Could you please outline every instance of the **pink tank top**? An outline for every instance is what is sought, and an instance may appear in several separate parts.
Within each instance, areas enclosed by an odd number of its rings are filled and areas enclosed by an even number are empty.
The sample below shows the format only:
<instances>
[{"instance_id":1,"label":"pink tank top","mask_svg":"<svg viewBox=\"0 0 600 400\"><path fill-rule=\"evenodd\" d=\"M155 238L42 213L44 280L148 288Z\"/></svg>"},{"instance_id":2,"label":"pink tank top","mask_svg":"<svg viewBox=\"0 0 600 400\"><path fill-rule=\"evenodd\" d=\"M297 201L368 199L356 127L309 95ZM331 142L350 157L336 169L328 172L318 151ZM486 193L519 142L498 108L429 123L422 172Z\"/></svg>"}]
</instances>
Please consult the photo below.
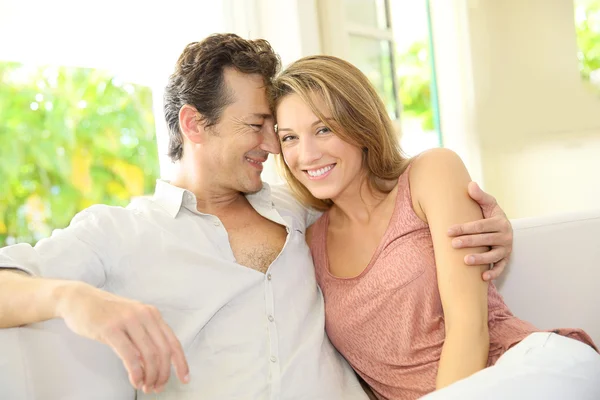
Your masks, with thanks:
<instances>
[{"instance_id":1,"label":"pink tank top","mask_svg":"<svg viewBox=\"0 0 600 400\"><path fill-rule=\"evenodd\" d=\"M399 178L397 200L389 225L369 264L359 276L352 278L337 278L329 272L326 243L329 218L329 213L325 213L313 226L310 246L314 260L317 279L325 298L326 329L332 343L373 390L379 399L414 399L434 391L439 360L445 336L444 319L437 283L433 244L428 226L413 211L408 179L409 167ZM513 316L494 285L490 283L488 293L490 341L488 367L492 364L507 350L530 334L538 330L532 325ZM560 329L554 332L583 341L593 346L591 338L582 330Z\"/></svg>"}]
</instances>

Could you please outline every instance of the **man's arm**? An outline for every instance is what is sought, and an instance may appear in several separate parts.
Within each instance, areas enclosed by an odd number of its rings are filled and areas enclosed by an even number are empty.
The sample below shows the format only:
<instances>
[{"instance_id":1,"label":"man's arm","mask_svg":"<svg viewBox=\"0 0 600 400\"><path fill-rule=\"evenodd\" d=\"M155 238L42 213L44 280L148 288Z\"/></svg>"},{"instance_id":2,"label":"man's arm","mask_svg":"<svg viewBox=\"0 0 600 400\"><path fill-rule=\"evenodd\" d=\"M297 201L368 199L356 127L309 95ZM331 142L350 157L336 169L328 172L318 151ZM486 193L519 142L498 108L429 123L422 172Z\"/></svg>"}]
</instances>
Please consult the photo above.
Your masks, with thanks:
<instances>
[{"instance_id":1,"label":"man's arm","mask_svg":"<svg viewBox=\"0 0 600 400\"><path fill-rule=\"evenodd\" d=\"M472 253L465 255L465 264L474 266L492 265L492 269L483 273L483 280L489 281L498 278L503 272L509 260L513 245L513 232L511 224L504 212L497 203L495 198L485 192L474 182L470 182L468 186L469 196L478 203L483 213L484 219L454 225L448 229L448 236L453 237L452 246L457 249L484 247L489 247L488 251L481 253Z\"/></svg>"},{"instance_id":2,"label":"man's arm","mask_svg":"<svg viewBox=\"0 0 600 400\"><path fill-rule=\"evenodd\" d=\"M75 283L86 283L90 286L98 288L105 284L108 265L112 265L119 252L107 237L114 235L114 223L104 208L96 206L83 211L75 216L67 228L55 230L51 237L42 239L34 246L24 243L0 248L0 328L13 327L42 321L58 317L56 309L59 300L69 287L73 287Z\"/></svg>"},{"instance_id":3,"label":"man's arm","mask_svg":"<svg viewBox=\"0 0 600 400\"><path fill-rule=\"evenodd\" d=\"M57 318L56 306L62 291L63 293L70 282L65 281L46 279L37 279L28 277L26 273L20 270L12 269L0 269L0 329L15 327Z\"/></svg>"},{"instance_id":4,"label":"man's arm","mask_svg":"<svg viewBox=\"0 0 600 400\"><path fill-rule=\"evenodd\" d=\"M58 317L56 310L57 302L67 287L76 282L85 282L94 287L104 286L106 275L105 266L111 263L114 252L110 245L95 233L98 222L98 215L92 210L85 210L73 218L70 226L65 229L55 230L50 238L41 239L35 247L24 243L0 248L0 328L14 327L47 320Z\"/></svg>"},{"instance_id":5,"label":"man's arm","mask_svg":"<svg viewBox=\"0 0 600 400\"><path fill-rule=\"evenodd\" d=\"M119 253L110 243L120 243L116 229L110 229L119 222L99 212L86 211L75 217L69 228L55 232L52 237L41 241L33 248L25 243L0 249L0 328L19 326L55 318L63 318L68 327L77 334L106 344L111 347L122 360L128 372L132 386L147 392L161 390L169 378L171 362L174 366L181 381L187 383L188 367L180 343L154 307L120 297L99 289L103 286L109 266L113 264Z\"/></svg>"},{"instance_id":6,"label":"man's arm","mask_svg":"<svg viewBox=\"0 0 600 400\"><path fill-rule=\"evenodd\" d=\"M67 326L77 334L103 343L111 347L123 362L128 372L130 381L133 386L148 393L152 391L161 392L168 379L170 374L170 364L174 365L179 379L186 384L189 380L189 369L180 343L170 328L166 324L156 308L103 291L83 282L30 277L16 270L6 269L0 271L0 328L8 328L43 321L54 318L63 318Z\"/></svg>"}]
</instances>

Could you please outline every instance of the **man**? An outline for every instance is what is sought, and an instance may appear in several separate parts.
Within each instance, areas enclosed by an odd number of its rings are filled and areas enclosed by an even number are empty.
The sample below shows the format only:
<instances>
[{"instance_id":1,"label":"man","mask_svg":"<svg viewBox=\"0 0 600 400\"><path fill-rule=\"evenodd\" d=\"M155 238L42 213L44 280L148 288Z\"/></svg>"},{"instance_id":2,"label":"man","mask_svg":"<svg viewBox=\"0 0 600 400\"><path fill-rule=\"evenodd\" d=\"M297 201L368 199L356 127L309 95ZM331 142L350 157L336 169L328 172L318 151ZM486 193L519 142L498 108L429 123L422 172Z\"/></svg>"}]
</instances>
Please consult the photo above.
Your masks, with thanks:
<instances>
[{"instance_id":1,"label":"man","mask_svg":"<svg viewBox=\"0 0 600 400\"><path fill-rule=\"evenodd\" d=\"M279 66L279 59L265 40L247 41L231 34L215 35L186 47L165 90L165 115L170 131L169 156L178 163L173 182L158 182L153 198L142 199L126 208L94 206L78 214L69 226L33 247L21 244L0 249L0 322L0 327L11 327L61 317L76 334L108 344L122 360L139 397L154 391L191 399L366 399L353 371L332 347L324 332L323 298L315 283L312 261L303 236L310 216L283 188L270 188L259 179L268 154L280 152L267 92ZM494 246L475 263L505 262L512 240L510 225L492 198L473 187L474 196L483 205L487 219L457 228L464 246ZM179 380L169 379L171 363Z\"/></svg>"}]
</instances>

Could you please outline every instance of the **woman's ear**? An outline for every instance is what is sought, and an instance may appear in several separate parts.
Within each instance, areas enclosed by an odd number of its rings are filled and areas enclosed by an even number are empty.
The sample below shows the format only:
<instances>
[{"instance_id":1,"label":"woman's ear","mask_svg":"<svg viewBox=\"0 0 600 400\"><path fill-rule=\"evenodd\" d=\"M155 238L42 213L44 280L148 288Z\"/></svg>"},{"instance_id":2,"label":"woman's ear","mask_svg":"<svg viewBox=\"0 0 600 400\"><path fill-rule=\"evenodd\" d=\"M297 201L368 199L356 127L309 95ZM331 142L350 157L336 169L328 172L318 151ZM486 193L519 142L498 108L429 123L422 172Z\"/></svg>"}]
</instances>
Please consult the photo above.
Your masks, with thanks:
<instances>
[{"instance_id":1,"label":"woman's ear","mask_svg":"<svg viewBox=\"0 0 600 400\"><path fill-rule=\"evenodd\" d=\"M182 134L186 137L193 143L198 144L202 143L204 136L204 127L203 120L199 112L191 105L186 104L181 107L179 114L179 123Z\"/></svg>"}]
</instances>

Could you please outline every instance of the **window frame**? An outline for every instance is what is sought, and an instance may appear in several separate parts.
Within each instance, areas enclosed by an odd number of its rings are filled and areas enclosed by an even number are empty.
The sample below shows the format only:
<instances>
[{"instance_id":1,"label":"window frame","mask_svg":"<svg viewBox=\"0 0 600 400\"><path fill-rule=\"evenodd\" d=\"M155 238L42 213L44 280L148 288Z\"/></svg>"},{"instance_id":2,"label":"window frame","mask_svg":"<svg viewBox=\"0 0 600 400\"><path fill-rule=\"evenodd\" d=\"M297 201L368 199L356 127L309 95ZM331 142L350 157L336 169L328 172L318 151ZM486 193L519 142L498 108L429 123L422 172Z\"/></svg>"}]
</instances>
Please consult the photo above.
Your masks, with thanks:
<instances>
[{"instance_id":1,"label":"window frame","mask_svg":"<svg viewBox=\"0 0 600 400\"><path fill-rule=\"evenodd\" d=\"M400 100L397 76L397 65L395 48L396 44L394 38L391 14L389 0L383 0L385 13L386 28L379 28L360 24L349 20L346 14L346 5L344 0L317 0L318 4L320 33L321 37L322 49L324 53L345 59L350 59L351 50L350 47L351 36L383 41L387 41L389 47L390 61L389 67L391 71L392 81L392 88L394 99L394 106L393 110L395 114L392 119L399 122L401 118L401 104ZM383 93L378 94L383 97Z\"/></svg>"}]
</instances>

